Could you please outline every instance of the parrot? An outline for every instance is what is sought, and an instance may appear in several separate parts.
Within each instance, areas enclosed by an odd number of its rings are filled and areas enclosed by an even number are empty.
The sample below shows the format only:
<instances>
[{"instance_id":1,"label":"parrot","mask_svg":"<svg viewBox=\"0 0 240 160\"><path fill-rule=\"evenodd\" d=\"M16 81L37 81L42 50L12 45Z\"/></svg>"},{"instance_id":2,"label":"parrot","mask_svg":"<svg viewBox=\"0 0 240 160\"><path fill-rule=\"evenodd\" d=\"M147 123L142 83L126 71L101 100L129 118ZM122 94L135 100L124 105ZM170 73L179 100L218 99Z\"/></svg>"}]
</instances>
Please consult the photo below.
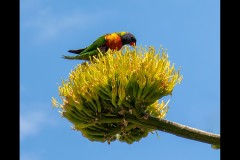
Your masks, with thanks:
<instances>
[{"instance_id":1,"label":"parrot","mask_svg":"<svg viewBox=\"0 0 240 160\"><path fill-rule=\"evenodd\" d=\"M85 48L74 50L70 50L67 52L73 53L78 55L74 56L63 56L64 59L75 60L86 60L90 61L90 57L94 56L99 54L99 50L103 53L105 53L109 50L107 49L117 50L117 51L121 49L124 45L128 44L131 46L135 46L136 44L136 39L134 35L132 33L123 31L122 32L118 32L108 33L103 35L98 38L90 45Z\"/></svg>"}]
</instances>

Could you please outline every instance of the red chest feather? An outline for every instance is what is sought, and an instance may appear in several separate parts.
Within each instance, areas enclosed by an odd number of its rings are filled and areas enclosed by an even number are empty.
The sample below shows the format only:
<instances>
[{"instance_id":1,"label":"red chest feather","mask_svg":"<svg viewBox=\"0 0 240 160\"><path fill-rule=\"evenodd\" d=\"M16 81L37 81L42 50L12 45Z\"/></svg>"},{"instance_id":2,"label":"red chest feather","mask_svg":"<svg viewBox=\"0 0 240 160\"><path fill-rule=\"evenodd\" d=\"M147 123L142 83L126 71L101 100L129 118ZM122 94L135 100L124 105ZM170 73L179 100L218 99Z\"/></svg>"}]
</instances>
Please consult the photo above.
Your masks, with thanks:
<instances>
[{"instance_id":1,"label":"red chest feather","mask_svg":"<svg viewBox=\"0 0 240 160\"><path fill-rule=\"evenodd\" d=\"M113 34L109 34L105 36L106 42L106 44L110 49L115 50L120 50L122 48L122 44L121 37L115 33L111 33Z\"/></svg>"}]
</instances>

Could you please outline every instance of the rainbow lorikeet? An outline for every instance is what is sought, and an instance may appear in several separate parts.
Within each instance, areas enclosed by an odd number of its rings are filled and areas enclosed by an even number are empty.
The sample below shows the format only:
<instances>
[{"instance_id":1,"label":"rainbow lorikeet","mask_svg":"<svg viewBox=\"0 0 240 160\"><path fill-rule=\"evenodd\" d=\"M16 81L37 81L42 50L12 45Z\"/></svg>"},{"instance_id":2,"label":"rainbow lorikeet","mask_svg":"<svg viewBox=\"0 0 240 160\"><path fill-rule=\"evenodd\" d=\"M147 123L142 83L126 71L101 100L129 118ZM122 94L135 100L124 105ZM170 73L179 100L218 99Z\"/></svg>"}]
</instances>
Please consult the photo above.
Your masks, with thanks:
<instances>
[{"instance_id":1,"label":"rainbow lorikeet","mask_svg":"<svg viewBox=\"0 0 240 160\"><path fill-rule=\"evenodd\" d=\"M67 52L78 54L77 56L63 56L63 58L67 59L71 59L71 60L75 59L82 60L90 60L90 57L99 54L99 50L103 53L104 53L109 49L116 50L120 50L124 45L128 44L132 46L135 46L136 44L136 39L133 34L132 34L128 32L113 32L115 33L105 34L103 35L98 38L89 46L85 48L76 50L70 50Z\"/></svg>"}]
</instances>

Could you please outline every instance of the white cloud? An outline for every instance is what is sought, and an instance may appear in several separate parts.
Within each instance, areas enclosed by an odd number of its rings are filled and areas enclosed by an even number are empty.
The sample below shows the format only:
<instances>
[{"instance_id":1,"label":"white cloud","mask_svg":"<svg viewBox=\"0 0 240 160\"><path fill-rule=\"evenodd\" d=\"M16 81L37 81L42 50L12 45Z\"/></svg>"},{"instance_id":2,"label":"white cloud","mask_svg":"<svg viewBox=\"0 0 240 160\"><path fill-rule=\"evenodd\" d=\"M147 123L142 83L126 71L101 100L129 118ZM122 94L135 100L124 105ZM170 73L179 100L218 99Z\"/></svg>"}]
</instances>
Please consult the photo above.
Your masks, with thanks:
<instances>
[{"instance_id":1,"label":"white cloud","mask_svg":"<svg viewBox=\"0 0 240 160\"><path fill-rule=\"evenodd\" d=\"M38 42L45 42L58 37L62 37L65 31L66 32L73 32L80 29L85 29L91 26L98 25L96 24L101 23L101 19L106 18L104 17L114 16L110 10L102 10L91 12L86 12L72 11L68 13L55 13L51 8L42 6L44 7L42 7L37 9L33 12L30 10L25 12L22 16L21 24L22 28L29 30L29 29L33 29L34 33L33 33Z\"/></svg>"},{"instance_id":2,"label":"white cloud","mask_svg":"<svg viewBox=\"0 0 240 160\"><path fill-rule=\"evenodd\" d=\"M24 114L20 114L20 138L21 140L28 136L35 135L39 133L43 128L44 127L52 123L49 118L48 118L46 113L42 111L32 111Z\"/></svg>"},{"instance_id":3,"label":"white cloud","mask_svg":"<svg viewBox=\"0 0 240 160\"><path fill-rule=\"evenodd\" d=\"M21 154L20 157L21 160L40 160L41 159L39 154L33 153L23 153L25 154Z\"/></svg>"},{"instance_id":4,"label":"white cloud","mask_svg":"<svg viewBox=\"0 0 240 160\"><path fill-rule=\"evenodd\" d=\"M26 91L28 89L24 88L26 87L20 84L20 91L21 93Z\"/></svg>"},{"instance_id":5,"label":"white cloud","mask_svg":"<svg viewBox=\"0 0 240 160\"><path fill-rule=\"evenodd\" d=\"M26 9L33 9L39 5L39 1L37 0L21 0L20 3L21 10Z\"/></svg>"}]
</instances>

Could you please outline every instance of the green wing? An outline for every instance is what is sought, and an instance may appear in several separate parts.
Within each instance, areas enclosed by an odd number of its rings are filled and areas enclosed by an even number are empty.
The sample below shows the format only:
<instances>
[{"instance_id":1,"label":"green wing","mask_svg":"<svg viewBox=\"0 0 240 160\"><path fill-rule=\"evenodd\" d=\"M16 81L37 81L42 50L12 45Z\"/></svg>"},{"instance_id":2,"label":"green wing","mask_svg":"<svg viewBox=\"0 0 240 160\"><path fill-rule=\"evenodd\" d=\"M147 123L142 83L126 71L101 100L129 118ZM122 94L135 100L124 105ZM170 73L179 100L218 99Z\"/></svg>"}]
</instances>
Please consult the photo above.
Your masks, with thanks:
<instances>
[{"instance_id":1,"label":"green wing","mask_svg":"<svg viewBox=\"0 0 240 160\"><path fill-rule=\"evenodd\" d=\"M106 35L104 35L100 37L96 40L89 46L83 51L79 54L81 55L85 53L88 52L95 50L97 50L97 48L99 48L105 44L106 43L105 36Z\"/></svg>"},{"instance_id":2,"label":"green wing","mask_svg":"<svg viewBox=\"0 0 240 160\"><path fill-rule=\"evenodd\" d=\"M90 58L88 58L98 54L99 52L97 49L92 51L86 52L84 54L80 53L82 54L75 56L63 56L64 59L75 60L90 60Z\"/></svg>"}]
</instances>

